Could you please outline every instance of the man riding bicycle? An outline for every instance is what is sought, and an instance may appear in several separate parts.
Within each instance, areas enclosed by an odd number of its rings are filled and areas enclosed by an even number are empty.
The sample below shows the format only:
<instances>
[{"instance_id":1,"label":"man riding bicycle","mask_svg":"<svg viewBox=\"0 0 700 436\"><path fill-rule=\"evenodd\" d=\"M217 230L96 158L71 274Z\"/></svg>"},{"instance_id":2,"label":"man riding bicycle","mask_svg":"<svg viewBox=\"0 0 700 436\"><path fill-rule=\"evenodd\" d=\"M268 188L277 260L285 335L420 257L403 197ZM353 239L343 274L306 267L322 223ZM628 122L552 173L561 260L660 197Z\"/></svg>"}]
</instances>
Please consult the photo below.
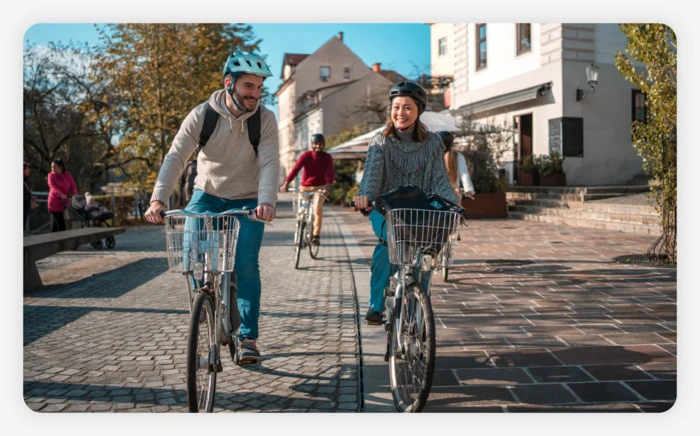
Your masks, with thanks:
<instances>
[{"instance_id":1,"label":"man riding bicycle","mask_svg":"<svg viewBox=\"0 0 700 436\"><path fill-rule=\"evenodd\" d=\"M281 192L287 192L288 186L303 167L301 186L299 188L299 192L314 192L321 188L326 190L324 194L318 193L314 196L315 202L313 232L311 244L320 245L320 235L322 223L323 203L328 192L327 189L333 184L335 176L332 156L328 153L324 152L325 146L325 137L321 134L314 134L311 139L312 145L312 149L305 152L301 155L295 165L290 172L281 188Z\"/></svg>"},{"instance_id":2,"label":"man riding bicycle","mask_svg":"<svg viewBox=\"0 0 700 436\"><path fill-rule=\"evenodd\" d=\"M254 210L256 217L269 222L274 218L279 172L279 147L277 122L273 113L259 102L264 80L272 74L264 60L256 54L245 52L236 52L228 57L223 70L224 89L214 92L207 102L195 107L184 120L162 165L154 188L150 206L145 215L148 221L154 223L164 222L160 214L167 209L165 204L180 176L188 159L199 145L197 172L193 195L185 210L193 212L209 212L219 213L230 209L247 207ZM261 285L258 259L263 237L264 224L242 219L236 248L235 267L238 279L238 305L241 317L240 335L240 361L244 363L256 363L260 356L257 346ZM203 138L203 128L213 119L216 125L208 138ZM250 140L257 133L257 140Z\"/></svg>"}]
</instances>

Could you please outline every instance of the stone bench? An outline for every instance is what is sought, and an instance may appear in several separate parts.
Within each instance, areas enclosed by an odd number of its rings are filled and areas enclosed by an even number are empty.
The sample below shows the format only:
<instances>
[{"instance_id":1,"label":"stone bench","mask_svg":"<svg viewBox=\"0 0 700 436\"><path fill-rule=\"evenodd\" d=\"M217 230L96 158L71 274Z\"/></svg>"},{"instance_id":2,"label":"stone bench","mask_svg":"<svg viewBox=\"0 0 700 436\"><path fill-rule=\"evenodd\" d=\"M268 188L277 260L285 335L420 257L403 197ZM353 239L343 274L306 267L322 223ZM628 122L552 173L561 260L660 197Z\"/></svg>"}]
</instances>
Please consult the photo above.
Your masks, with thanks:
<instances>
[{"instance_id":1,"label":"stone bench","mask_svg":"<svg viewBox=\"0 0 700 436\"><path fill-rule=\"evenodd\" d=\"M23 243L24 265L24 282L23 287L25 292L42 287L41 279L36 266L36 262L59 252L64 251L74 250L83 245L98 241L124 232L125 228L87 228L42 234L25 237Z\"/></svg>"}]
</instances>

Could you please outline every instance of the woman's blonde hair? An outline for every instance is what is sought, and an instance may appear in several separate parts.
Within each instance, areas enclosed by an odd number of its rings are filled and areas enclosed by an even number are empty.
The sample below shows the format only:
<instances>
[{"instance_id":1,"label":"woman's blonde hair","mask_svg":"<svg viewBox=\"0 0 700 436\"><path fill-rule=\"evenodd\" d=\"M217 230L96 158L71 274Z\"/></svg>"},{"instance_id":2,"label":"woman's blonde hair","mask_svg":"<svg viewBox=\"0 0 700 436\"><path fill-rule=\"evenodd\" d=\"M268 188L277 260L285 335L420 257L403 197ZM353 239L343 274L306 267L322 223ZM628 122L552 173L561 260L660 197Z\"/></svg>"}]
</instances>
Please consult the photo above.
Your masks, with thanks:
<instances>
[{"instance_id":1,"label":"woman's blonde hair","mask_svg":"<svg viewBox=\"0 0 700 436\"><path fill-rule=\"evenodd\" d=\"M445 152L444 157L450 184L454 187L458 184L459 176L458 167L457 152L452 150Z\"/></svg>"}]
</instances>

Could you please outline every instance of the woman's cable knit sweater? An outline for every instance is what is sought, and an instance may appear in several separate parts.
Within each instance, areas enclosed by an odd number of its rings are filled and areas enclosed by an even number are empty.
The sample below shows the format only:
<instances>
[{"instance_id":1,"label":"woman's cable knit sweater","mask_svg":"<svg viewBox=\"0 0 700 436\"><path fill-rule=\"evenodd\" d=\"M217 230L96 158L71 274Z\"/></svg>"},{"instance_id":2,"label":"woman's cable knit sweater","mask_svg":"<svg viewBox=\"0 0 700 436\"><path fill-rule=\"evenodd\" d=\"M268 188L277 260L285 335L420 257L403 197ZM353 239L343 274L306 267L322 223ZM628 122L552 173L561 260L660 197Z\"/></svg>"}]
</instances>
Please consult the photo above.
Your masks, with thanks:
<instances>
[{"instance_id":1,"label":"woman's cable knit sweater","mask_svg":"<svg viewBox=\"0 0 700 436\"><path fill-rule=\"evenodd\" d=\"M427 193L435 193L450 201L456 201L455 193L449 181L444 160L444 144L438 135L431 132L428 139L425 143L416 142L413 138L413 130L399 131L395 129L395 135L384 137L380 131L370 140L365 169L359 190L359 196L367 196L372 202L380 195L400 187L412 185L420 188Z\"/></svg>"}]
</instances>

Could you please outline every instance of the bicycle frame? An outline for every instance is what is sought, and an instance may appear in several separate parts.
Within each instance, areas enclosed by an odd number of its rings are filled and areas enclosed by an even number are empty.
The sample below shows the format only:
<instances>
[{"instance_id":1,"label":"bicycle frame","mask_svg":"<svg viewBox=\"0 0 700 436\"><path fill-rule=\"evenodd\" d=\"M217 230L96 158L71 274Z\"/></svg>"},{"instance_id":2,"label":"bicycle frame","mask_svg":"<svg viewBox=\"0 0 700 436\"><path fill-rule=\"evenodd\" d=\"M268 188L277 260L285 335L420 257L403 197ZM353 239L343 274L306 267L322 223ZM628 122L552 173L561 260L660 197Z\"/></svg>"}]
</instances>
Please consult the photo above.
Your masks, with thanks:
<instances>
[{"instance_id":1,"label":"bicycle frame","mask_svg":"<svg viewBox=\"0 0 700 436\"><path fill-rule=\"evenodd\" d=\"M432 274L424 275L431 270L424 272L422 271L418 262L412 266L405 265L398 266L397 270L390 278L389 286L386 290L385 300L387 325L385 327L387 332L394 329L396 312L398 310L399 320L399 326L403 321L403 314L401 310L401 305L405 290L413 286L418 286L421 292L426 294L430 299L430 287L432 280ZM387 341L387 348L384 360L388 362L391 344L391 338L388 334ZM404 345L400 334L396 335L400 350ZM421 253L418 253L416 259L421 259ZM423 283L425 278L427 278L427 283ZM394 331L393 333L399 333Z\"/></svg>"},{"instance_id":2,"label":"bicycle frame","mask_svg":"<svg viewBox=\"0 0 700 436\"><path fill-rule=\"evenodd\" d=\"M237 327L232 325L229 316L223 316L229 314L228 310L232 311L238 309L231 300L230 292L222 292L222 289L230 289L230 276L235 273L235 268L229 272L213 270L212 254L206 250L203 254L204 258L201 264L201 279L197 279L198 271L194 269L199 267L200 262L193 262L181 273L186 277L190 317L192 314L194 296L205 288L212 292L216 304L215 309L216 316L215 325L220 327L214 331L216 344L227 343ZM251 221L264 223L265 225L272 226L268 222L254 217L252 210L244 208L242 209L232 209L218 214L209 212L199 213L190 212L185 210L176 210L165 212L165 217L181 216L203 220L203 229L211 231L213 225L212 220L223 216L241 217ZM228 260L233 263L233 259Z\"/></svg>"}]
</instances>

